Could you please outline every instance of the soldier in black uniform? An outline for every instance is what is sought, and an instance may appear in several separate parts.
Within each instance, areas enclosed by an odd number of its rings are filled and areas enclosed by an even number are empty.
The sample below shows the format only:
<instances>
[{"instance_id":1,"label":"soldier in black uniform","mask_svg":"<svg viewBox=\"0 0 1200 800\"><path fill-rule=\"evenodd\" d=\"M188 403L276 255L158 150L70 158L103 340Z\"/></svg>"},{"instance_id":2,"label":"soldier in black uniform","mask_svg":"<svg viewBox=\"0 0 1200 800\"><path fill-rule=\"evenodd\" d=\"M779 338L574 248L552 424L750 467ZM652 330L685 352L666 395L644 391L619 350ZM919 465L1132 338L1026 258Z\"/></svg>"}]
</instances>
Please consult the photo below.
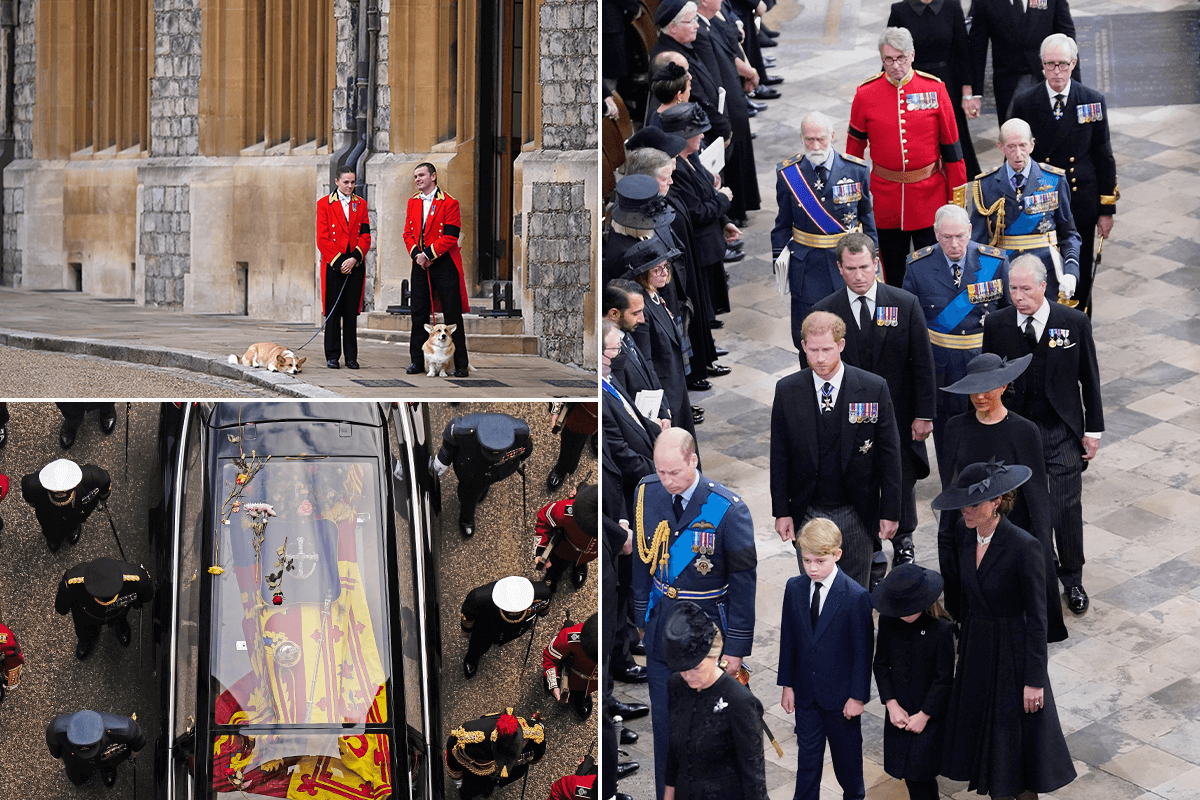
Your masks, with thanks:
<instances>
[{"instance_id":1,"label":"soldier in black uniform","mask_svg":"<svg viewBox=\"0 0 1200 800\"><path fill-rule=\"evenodd\" d=\"M80 466L67 459L58 459L45 466L39 472L24 476L22 480L22 495L26 502L34 508L36 516L51 552L56 552L66 538L73 545L80 537L82 525L101 501L107 500L111 492L111 480L108 472L95 465Z\"/></svg>"},{"instance_id":2,"label":"soldier in black uniform","mask_svg":"<svg viewBox=\"0 0 1200 800\"><path fill-rule=\"evenodd\" d=\"M10 417L6 402L0 402L0 448L3 448L7 443L7 427Z\"/></svg>"},{"instance_id":3,"label":"soldier in black uniform","mask_svg":"<svg viewBox=\"0 0 1200 800\"><path fill-rule=\"evenodd\" d=\"M127 617L130 606L140 608L153 597L153 588L149 574L143 567L109 558L99 558L76 566L65 572L59 586L55 602L55 610L60 616L72 612L78 643L75 656L82 660L88 656L101 632L101 626L106 624L115 629L122 645L127 647L131 639L131 632Z\"/></svg>"},{"instance_id":4,"label":"soldier in black uniform","mask_svg":"<svg viewBox=\"0 0 1200 800\"><path fill-rule=\"evenodd\" d=\"M446 743L446 759L447 771L463 800L479 796L490 796L495 787L507 785L524 777L530 765L544 758L546 748L545 733L537 711L530 715L532 723L521 717L515 716L511 706L503 713L493 713L465 723L451 731Z\"/></svg>"},{"instance_id":5,"label":"soldier in black uniform","mask_svg":"<svg viewBox=\"0 0 1200 800\"><path fill-rule=\"evenodd\" d=\"M131 753L141 750L146 744L145 736L135 718L87 710L82 710L74 713L57 715L48 725L46 731L46 742L52 757L63 760L67 776L76 787L85 784L96 770L100 771L104 785L111 788L115 784L117 767L130 757Z\"/></svg>"},{"instance_id":6,"label":"soldier in black uniform","mask_svg":"<svg viewBox=\"0 0 1200 800\"><path fill-rule=\"evenodd\" d=\"M458 482L457 491L460 504L459 527L464 536L471 537L475 531L475 507L485 497L489 486L519 471L523 474L523 463L532 453L533 445L528 425L522 420L501 413L474 413L453 419L444 430L442 447L430 464L431 471L441 476L453 465Z\"/></svg>"},{"instance_id":7,"label":"soldier in black uniform","mask_svg":"<svg viewBox=\"0 0 1200 800\"><path fill-rule=\"evenodd\" d=\"M541 581L536 586L526 578L519 576L509 576L476 588L468 593L461 610L461 626L463 631L470 634L470 641L464 661L464 674L469 680L477 671L479 658L494 644L503 644L519 637L530 629L537 616L546 616L553 591Z\"/></svg>"},{"instance_id":8,"label":"soldier in black uniform","mask_svg":"<svg viewBox=\"0 0 1200 800\"><path fill-rule=\"evenodd\" d=\"M56 403L65 420L60 430L60 446L65 450L70 448L75 441L77 429L82 425L86 413L93 411L99 411L98 420L100 429L105 436L109 435L114 431L116 422L115 415L115 404L111 402L101 403Z\"/></svg>"},{"instance_id":9,"label":"soldier in black uniform","mask_svg":"<svg viewBox=\"0 0 1200 800\"><path fill-rule=\"evenodd\" d=\"M576 471L587 440L595 437L599 424L599 412L597 404L593 402L574 402L567 405L567 409L562 409L560 403L556 415L556 420L551 433L559 432L561 437L559 455L554 467L548 475L546 483L547 491L554 492L563 484L566 477Z\"/></svg>"}]
</instances>

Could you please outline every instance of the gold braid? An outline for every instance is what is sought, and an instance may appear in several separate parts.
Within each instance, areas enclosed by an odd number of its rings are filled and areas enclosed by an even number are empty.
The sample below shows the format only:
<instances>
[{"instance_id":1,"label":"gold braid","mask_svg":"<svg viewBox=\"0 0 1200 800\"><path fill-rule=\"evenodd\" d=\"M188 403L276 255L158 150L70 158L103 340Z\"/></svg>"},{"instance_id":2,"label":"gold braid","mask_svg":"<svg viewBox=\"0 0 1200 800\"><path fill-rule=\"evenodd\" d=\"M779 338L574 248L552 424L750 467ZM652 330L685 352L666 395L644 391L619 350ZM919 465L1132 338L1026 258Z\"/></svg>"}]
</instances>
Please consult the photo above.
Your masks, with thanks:
<instances>
[{"instance_id":1,"label":"gold braid","mask_svg":"<svg viewBox=\"0 0 1200 800\"><path fill-rule=\"evenodd\" d=\"M661 570L665 572L669 559L669 540L671 532L670 524L664 519L659 522L655 530L650 545L646 544L644 520L644 503L645 483L639 487L636 505L635 522L637 533L637 542L640 559L646 564L651 566L651 573Z\"/></svg>"},{"instance_id":2,"label":"gold braid","mask_svg":"<svg viewBox=\"0 0 1200 800\"><path fill-rule=\"evenodd\" d=\"M1005 231L1005 211L1003 194L992 206L987 207L983 199L980 180L976 179L973 183L973 200L977 211L989 220L987 225L992 237L987 244L994 247ZM997 215L993 226L991 219L993 214Z\"/></svg>"}]
</instances>

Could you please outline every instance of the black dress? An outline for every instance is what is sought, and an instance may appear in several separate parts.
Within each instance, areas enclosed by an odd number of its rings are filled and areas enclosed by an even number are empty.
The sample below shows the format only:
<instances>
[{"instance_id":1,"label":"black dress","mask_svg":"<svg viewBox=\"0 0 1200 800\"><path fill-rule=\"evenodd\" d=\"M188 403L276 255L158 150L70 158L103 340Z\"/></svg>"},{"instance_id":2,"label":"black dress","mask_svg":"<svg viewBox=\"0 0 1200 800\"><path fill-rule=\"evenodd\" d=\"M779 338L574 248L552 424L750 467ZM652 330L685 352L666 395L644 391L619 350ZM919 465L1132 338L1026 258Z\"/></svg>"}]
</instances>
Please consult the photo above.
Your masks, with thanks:
<instances>
[{"instance_id":1,"label":"black dress","mask_svg":"<svg viewBox=\"0 0 1200 800\"><path fill-rule=\"evenodd\" d=\"M943 746L944 718L948 707L954 672L954 627L949 620L924 614L912 623L894 617L880 616L873 668L881 703L885 705L894 698L909 715L924 711L930 718L922 732L918 734L893 726L885 715L884 736L884 769L890 776L911 781L924 781L936 778L939 773Z\"/></svg>"},{"instance_id":2,"label":"black dress","mask_svg":"<svg viewBox=\"0 0 1200 800\"><path fill-rule=\"evenodd\" d=\"M971 71L968 44L968 36L961 0L932 0L927 4L917 0L901 0L892 4L887 26L907 28L913 36L915 53L913 68L936 76L944 82L954 108L968 181L980 172L980 168L967 124L965 113L961 106L962 86ZM983 88L973 86L973 90L981 94Z\"/></svg>"},{"instance_id":3,"label":"black dress","mask_svg":"<svg viewBox=\"0 0 1200 800\"><path fill-rule=\"evenodd\" d=\"M946 455L952 480L969 464L989 461L993 457L1007 465L1017 464L1029 467L1034 474L1017 492L1015 505L1007 518L1016 526L1033 534L1043 547L1045 575L1056 575L1050 512L1050 500L1040 433L1036 425L1012 411L1000 423L984 425L972 410L947 420L944 434ZM941 513L938 536L940 570L946 582L945 593L947 608L956 619L961 619L957 562L952 545L953 527L961 517L959 511ZM1064 641L1068 637L1056 581L1047 581L1047 642Z\"/></svg>"},{"instance_id":4,"label":"black dress","mask_svg":"<svg viewBox=\"0 0 1200 800\"><path fill-rule=\"evenodd\" d=\"M976 534L959 520L955 540L964 607L956 673L945 728L945 743L942 774L954 781L967 781L969 789L994 796L1015 796L1025 791L1052 792L1071 782L1077 776L1061 728L1047 673L1045 598L1046 578L1038 541L1002 517L978 569L975 564ZM1031 715L1023 710L1023 687L1027 685L1044 689L1044 707Z\"/></svg>"},{"instance_id":5,"label":"black dress","mask_svg":"<svg viewBox=\"0 0 1200 800\"><path fill-rule=\"evenodd\" d=\"M671 733L664 775L664 785L675 787L675 800L765 800L767 796L765 781L765 762L762 739L762 704L749 689L727 674L723 672L713 685L699 692L691 688L680 674L673 674L667 683Z\"/></svg>"}]
</instances>

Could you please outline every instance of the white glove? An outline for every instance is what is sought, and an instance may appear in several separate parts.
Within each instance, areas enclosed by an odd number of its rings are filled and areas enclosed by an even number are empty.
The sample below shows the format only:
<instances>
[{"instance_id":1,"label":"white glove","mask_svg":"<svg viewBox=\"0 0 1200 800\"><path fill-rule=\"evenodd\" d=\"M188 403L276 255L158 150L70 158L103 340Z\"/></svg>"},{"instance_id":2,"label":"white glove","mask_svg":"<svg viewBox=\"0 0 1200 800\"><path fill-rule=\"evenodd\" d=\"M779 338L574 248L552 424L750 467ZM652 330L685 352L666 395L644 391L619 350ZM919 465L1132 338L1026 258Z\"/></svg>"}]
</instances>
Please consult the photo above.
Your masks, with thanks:
<instances>
[{"instance_id":1,"label":"white glove","mask_svg":"<svg viewBox=\"0 0 1200 800\"><path fill-rule=\"evenodd\" d=\"M1064 274L1059 282L1060 291L1068 298L1073 298L1077 285L1077 278L1071 274Z\"/></svg>"},{"instance_id":2,"label":"white glove","mask_svg":"<svg viewBox=\"0 0 1200 800\"><path fill-rule=\"evenodd\" d=\"M430 459L429 467L431 474L435 474L438 476L442 476L449 470L449 465L443 464L436 456Z\"/></svg>"}]
</instances>

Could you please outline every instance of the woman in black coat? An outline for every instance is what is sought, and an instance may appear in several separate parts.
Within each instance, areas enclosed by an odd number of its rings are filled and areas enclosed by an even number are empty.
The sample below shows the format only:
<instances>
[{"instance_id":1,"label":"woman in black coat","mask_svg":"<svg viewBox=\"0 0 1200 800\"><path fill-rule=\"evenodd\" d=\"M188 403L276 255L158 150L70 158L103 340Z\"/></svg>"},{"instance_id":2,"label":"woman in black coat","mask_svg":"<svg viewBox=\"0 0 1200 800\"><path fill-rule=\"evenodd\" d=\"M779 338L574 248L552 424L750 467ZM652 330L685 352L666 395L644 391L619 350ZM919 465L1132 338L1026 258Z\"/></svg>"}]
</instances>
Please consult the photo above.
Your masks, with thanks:
<instances>
[{"instance_id":1,"label":"woman in black coat","mask_svg":"<svg viewBox=\"0 0 1200 800\"><path fill-rule=\"evenodd\" d=\"M1032 475L1028 466L973 463L962 470L956 481L933 501L935 511L962 510L955 539L963 606L957 668L946 722L942 774L954 781L967 781L969 790L998 797L1031 797L1033 793L1052 792L1073 781L1077 775L1063 735L1047 673L1046 616L1046 578L1040 543L1002 516L1011 508L1011 493Z\"/></svg>"},{"instance_id":2,"label":"woman in black coat","mask_svg":"<svg viewBox=\"0 0 1200 800\"><path fill-rule=\"evenodd\" d=\"M973 86L969 83L970 67L968 36L961 0L900 0L892 4L887 27L902 27L909 30L913 38L915 51L913 69L934 75L944 82L954 109L968 180L979 174L980 168L961 102L963 94L972 94Z\"/></svg>"}]
</instances>

